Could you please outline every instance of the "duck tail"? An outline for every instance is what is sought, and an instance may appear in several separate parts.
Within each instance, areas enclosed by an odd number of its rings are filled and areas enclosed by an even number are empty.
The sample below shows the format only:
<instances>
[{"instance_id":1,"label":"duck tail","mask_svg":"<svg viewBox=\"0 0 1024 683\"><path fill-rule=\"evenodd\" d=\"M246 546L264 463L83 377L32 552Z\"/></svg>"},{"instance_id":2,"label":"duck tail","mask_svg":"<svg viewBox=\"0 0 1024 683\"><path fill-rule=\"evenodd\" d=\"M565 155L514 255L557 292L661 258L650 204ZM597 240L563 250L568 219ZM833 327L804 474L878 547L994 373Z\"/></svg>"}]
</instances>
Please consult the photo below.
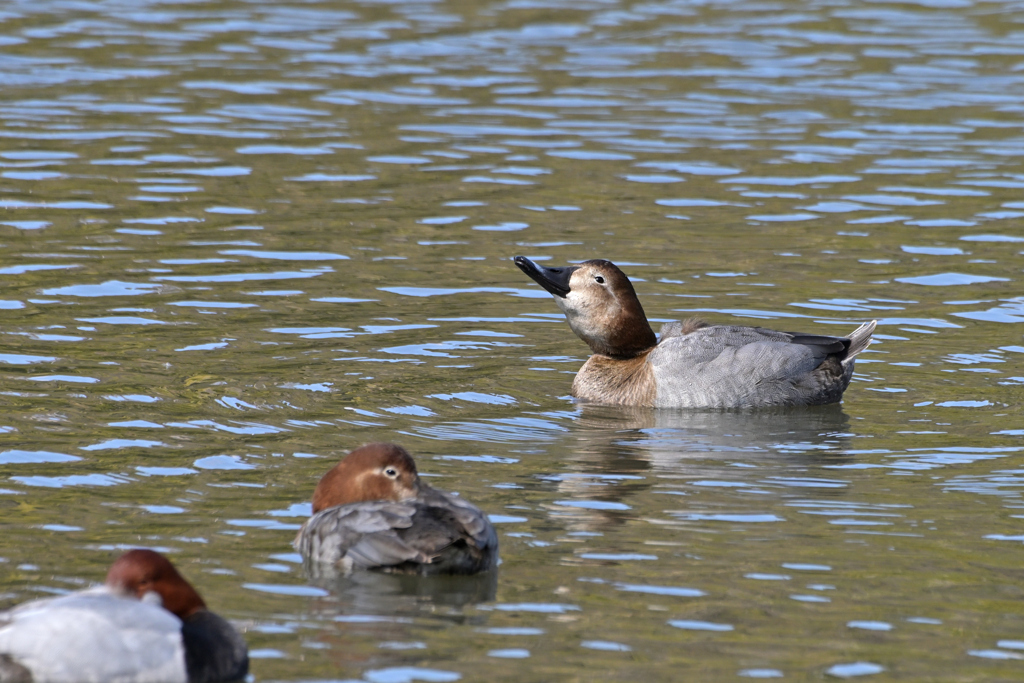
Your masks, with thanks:
<instances>
[{"instance_id":1,"label":"duck tail","mask_svg":"<svg viewBox=\"0 0 1024 683\"><path fill-rule=\"evenodd\" d=\"M877 321L873 320L860 326L849 335L850 344L846 356L842 362L844 365L848 362L853 360L857 355L868 347L877 324Z\"/></svg>"}]
</instances>

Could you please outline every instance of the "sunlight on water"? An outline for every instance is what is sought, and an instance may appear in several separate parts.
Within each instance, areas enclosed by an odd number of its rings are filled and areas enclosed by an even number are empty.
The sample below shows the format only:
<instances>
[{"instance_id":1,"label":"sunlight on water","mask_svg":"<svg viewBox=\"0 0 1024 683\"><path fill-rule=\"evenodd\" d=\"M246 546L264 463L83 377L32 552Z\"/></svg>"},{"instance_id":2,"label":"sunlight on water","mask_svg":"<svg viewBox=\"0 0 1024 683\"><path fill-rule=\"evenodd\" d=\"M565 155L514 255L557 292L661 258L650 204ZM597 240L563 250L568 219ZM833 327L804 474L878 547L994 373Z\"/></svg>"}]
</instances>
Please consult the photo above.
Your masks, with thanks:
<instances>
[{"instance_id":1,"label":"sunlight on water","mask_svg":"<svg viewBox=\"0 0 1024 683\"><path fill-rule=\"evenodd\" d=\"M1015 680L1024 657L1016 605L1022 513L1022 249L1021 37L1013 3L957 0L815 2L779 7L751 2L338 2L14 2L1 11L0 112L0 340L0 499L5 527L0 549L0 607L100 581L115 553L139 545L169 552L213 608L246 630L255 680L405 681L831 678ZM766 413L692 413L579 405L568 399L573 376L588 354L550 297L509 262L518 253L552 266L611 258L631 276L650 320L660 323L687 317L840 336L873 318L880 324L842 406ZM348 449L378 439L406 444L431 482L477 503L498 527L503 562L494 576L426 579L370 574L327 580L308 575L291 547L318 479Z\"/></svg>"}]
</instances>

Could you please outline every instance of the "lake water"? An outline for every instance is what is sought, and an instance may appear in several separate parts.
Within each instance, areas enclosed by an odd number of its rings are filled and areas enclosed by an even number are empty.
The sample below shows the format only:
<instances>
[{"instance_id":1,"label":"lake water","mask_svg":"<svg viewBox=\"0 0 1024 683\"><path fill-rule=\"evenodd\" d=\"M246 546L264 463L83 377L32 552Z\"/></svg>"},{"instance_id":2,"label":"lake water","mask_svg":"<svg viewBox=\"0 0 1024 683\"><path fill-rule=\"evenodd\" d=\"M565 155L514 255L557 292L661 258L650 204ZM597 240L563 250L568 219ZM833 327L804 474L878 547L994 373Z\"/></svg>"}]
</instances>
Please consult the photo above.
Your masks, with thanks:
<instances>
[{"instance_id":1,"label":"lake water","mask_svg":"<svg viewBox=\"0 0 1024 683\"><path fill-rule=\"evenodd\" d=\"M1024 255L1024 3L962 0L660 1L147 1L9 0L0 10L0 606L99 582L119 549L140 545L167 551L214 609L246 629L256 681L467 681L824 679L1010 681L1024 676L1022 549L1024 538L1024 294L1020 286ZM588 354L550 298L510 263L520 253L552 266L600 256L624 267L654 323L688 317L839 335L872 318L880 325L841 406L763 414L685 413L577 405L568 396L573 374ZM366 574L327 584L307 577L290 546L317 480L346 451L373 439L405 444L431 483L470 498L498 523L503 563L495 577L429 581Z\"/></svg>"}]
</instances>

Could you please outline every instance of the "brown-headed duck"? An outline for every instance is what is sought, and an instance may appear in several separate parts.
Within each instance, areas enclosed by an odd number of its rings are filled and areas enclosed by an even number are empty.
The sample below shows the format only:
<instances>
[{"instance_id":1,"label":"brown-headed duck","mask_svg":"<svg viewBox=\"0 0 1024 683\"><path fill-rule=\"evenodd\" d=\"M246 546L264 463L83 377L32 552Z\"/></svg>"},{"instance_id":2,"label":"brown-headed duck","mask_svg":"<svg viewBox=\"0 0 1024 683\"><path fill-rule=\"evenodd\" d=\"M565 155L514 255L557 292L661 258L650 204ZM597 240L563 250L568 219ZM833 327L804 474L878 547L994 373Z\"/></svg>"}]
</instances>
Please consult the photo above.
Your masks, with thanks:
<instances>
[{"instance_id":1,"label":"brown-headed duck","mask_svg":"<svg viewBox=\"0 0 1024 683\"><path fill-rule=\"evenodd\" d=\"M245 641L227 621L208 610L202 598L163 555L148 549L135 549L125 553L112 564L104 585L66 595L30 601L0 614L0 681L7 683L208 683L242 680L248 672L248 653Z\"/></svg>"},{"instance_id":2,"label":"brown-headed duck","mask_svg":"<svg viewBox=\"0 0 1024 683\"><path fill-rule=\"evenodd\" d=\"M838 403L852 378L855 356L867 348L876 325L874 321L862 325L845 338L782 332L758 327L713 325L697 320L664 324L659 340L652 329L628 277L608 260L589 260L574 266L547 269L520 255L512 259L519 268L552 295L574 331L594 352L575 377L571 393L577 398L598 403L666 408L736 409Z\"/></svg>"},{"instance_id":3,"label":"brown-headed duck","mask_svg":"<svg viewBox=\"0 0 1024 683\"><path fill-rule=\"evenodd\" d=\"M436 489L421 481L414 461L405 449L390 443L372 443L355 449L322 477L313 494L313 515L303 526L293 544L306 560L315 564L328 565L345 574L355 569L369 569L426 575L435 574L469 574L489 570L497 565L498 541L495 530L483 512L462 498Z\"/></svg>"}]
</instances>

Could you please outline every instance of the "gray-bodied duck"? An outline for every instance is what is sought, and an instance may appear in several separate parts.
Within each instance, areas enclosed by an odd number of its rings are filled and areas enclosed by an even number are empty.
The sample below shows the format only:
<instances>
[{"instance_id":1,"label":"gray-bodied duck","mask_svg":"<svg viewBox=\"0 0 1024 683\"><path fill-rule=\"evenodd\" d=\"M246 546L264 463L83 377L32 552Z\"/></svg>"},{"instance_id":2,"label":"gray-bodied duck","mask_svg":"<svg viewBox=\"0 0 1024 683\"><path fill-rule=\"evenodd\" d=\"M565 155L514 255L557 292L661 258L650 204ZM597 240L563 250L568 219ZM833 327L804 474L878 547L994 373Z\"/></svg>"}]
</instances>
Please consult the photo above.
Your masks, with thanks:
<instances>
[{"instance_id":1,"label":"gray-bodied duck","mask_svg":"<svg viewBox=\"0 0 1024 683\"><path fill-rule=\"evenodd\" d=\"M868 346L877 322L866 322L846 337L799 334L748 326L710 325L697 319L664 324L659 338L654 334L629 278L609 260L589 260L574 266L546 268L521 255L512 259L519 268L552 295L574 331L594 352L577 374L572 386L572 396L597 403L669 408L740 409L839 403L853 376L855 357Z\"/></svg>"},{"instance_id":2,"label":"gray-bodied duck","mask_svg":"<svg viewBox=\"0 0 1024 683\"><path fill-rule=\"evenodd\" d=\"M417 574L471 574L495 568L498 557L498 539L493 526L482 511L462 498L434 488L421 481L414 461L405 449L391 443L373 443L355 449L324 475L316 487L312 500L313 514L298 533L294 545L307 562L328 566L344 575L358 568Z\"/></svg>"}]
</instances>

